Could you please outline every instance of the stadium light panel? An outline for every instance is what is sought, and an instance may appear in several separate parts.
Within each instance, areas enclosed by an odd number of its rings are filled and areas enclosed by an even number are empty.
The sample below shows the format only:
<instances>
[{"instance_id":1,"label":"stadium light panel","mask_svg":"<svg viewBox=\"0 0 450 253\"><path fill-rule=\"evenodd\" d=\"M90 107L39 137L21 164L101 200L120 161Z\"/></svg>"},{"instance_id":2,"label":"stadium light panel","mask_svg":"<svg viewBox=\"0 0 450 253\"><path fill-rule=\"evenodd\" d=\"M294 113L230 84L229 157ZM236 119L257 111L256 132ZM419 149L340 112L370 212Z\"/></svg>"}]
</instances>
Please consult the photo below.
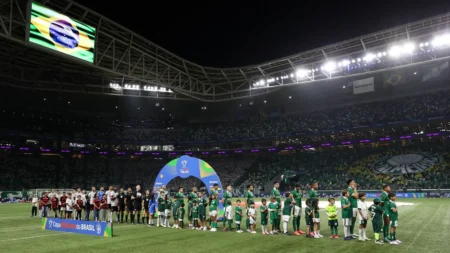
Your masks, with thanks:
<instances>
[{"instance_id":1,"label":"stadium light panel","mask_svg":"<svg viewBox=\"0 0 450 253\"><path fill-rule=\"evenodd\" d=\"M432 41L432 45L435 47L443 46L448 45L450 45L450 35L446 35L448 34L444 35L438 36Z\"/></svg>"},{"instance_id":2,"label":"stadium light panel","mask_svg":"<svg viewBox=\"0 0 450 253\"><path fill-rule=\"evenodd\" d=\"M415 45L411 42L404 44L403 48L403 52L408 54L412 54L415 48Z\"/></svg>"},{"instance_id":3,"label":"stadium light panel","mask_svg":"<svg viewBox=\"0 0 450 253\"><path fill-rule=\"evenodd\" d=\"M297 70L296 74L298 78L302 78L307 76L308 74L307 70L303 69L298 69L300 70Z\"/></svg>"},{"instance_id":4,"label":"stadium light panel","mask_svg":"<svg viewBox=\"0 0 450 253\"><path fill-rule=\"evenodd\" d=\"M322 67L322 70L324 70L328 72L331 72L335 70L337 65L336 64L335 62L329 62L325 63Z\"/></svg>"},{"instance_id":5,"label":"stadium light panel","mask_svg":"<svg viewBox=\"0 0 450 253\"><path fill-rule=\"evenodd\" d=\"M366 62L370 62L376 58L376 56L374 54L370 53L365 56L365 60Z\"/></svg>"},{"instance_id":6,"label":"stadium light panel","mask_svg":"<svg viewBox=\"0 0 450 253\"><path fill-rule=\"evenodd\" d=\"M399 46L393 46L389 51L389 55L392 57L396 57L400 56L402 50L401 49Z\"/></svg>"}]
</instances>

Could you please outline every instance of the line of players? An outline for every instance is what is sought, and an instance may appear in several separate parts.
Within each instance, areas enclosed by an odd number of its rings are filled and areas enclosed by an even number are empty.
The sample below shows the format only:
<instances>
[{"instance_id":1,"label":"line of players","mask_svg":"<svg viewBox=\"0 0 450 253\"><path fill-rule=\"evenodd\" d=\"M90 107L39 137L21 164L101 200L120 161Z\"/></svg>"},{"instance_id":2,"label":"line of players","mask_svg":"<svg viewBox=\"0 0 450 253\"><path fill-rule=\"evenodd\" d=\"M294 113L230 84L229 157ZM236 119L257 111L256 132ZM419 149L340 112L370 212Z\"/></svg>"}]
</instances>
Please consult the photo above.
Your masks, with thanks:
<instances>
[{"instance_id":1,"label":"line of players","mask_svg":"<svg viewBox=\"0 0 450 253\"><path fill-rule=\"evenodd\" d=\"M155 225L169 228L172 215L174 220L173 228L184 228L185 209L183 188L179 188L173 201L163 186L159 193L152 193L147 190L143 196L139 184L134 192L129 188L127 192L111 187L105 193L102 187L97 193L94 186L88 194L79 189L73 194L69 193L61 195L57 192L45 193L39 202L42 217L48 217L49 208L54 211L54 216L57 217L60 210L60 217L72 218L72 210L76 211L75 219L82 219L81 211L85 210L84 220L89 220L90 212L94 210L94 221L113 221L113 216L117 222L127 222L129 216L132 223ZM348 188L342 192L343 196L341 201L345 240L357 239L368 240L365 232L370 211L376 242L383 245L383 240L379 240L379 234L383 231L384 241L393 244L401 244L396 238L395 230L398 225L398 214L395 202L395 195L388 185L383 185L383 192L380 199L375 199L374 204L368 208L365 202L365 194L357 191L355 180L351 179L347 181ZM280 226L283 221L283 234L289 235L287 227L292 214L293 218L292 223L295 235L305 234L300 228L300 220L302 212L302 193L298 184L295 189L285 195L284 205L282 207L279 185L276 181L271 192L270 204L264 198L260 207L262 234L276 234L281 230ZM193 229L217 231L218 201L218 186L216 183L210 191L209 202L204 198L204 194L194 187L188 197L188 213L189 228ZM312 238L322 238L320 231L320 222L318 202L318 183L313 183L306 202L305 215L305 221L307 229L306 236ZM240 225L244 216L240 200L236 201L235 211L231 202L231 186L227 186L223 195L224 215L222 220L224 231L230 231L234 219L236 226L236 232L242 233ZM248 232L255 233L256 217L256 210L254 201L253 186L249 185L244 197L246 198L246 227ZM329 198L329 204L326 208L332 239L338 238L337 226L338 227L337 211L334 198ZM359 213L359 236L354 233L354 227ZM209 220L206 219L206 209L209 204ZM268 221L270 221L270 233L268 229ZM158 194L156 202L154 194Z\"/></svg>"}]
</instances>

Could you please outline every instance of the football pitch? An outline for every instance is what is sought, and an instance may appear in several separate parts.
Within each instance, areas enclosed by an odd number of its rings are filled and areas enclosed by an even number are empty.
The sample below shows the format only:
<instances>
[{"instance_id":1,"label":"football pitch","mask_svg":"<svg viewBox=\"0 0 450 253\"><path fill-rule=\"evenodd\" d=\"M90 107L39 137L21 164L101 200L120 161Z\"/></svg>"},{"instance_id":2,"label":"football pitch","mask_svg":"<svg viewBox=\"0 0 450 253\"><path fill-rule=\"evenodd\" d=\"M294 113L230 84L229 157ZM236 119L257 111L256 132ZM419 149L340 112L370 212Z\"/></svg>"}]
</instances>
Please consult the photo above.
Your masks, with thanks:
<instances>
[{"instance_id":1,"label":"football pitch","mask_svg":"<svg viewBox=\"0 0 450 253\"><path fill-rule=\"evenodd\" d=\"M210 253L215 252L256 252L260 253L291 252L384 252L450 252L449 238L450 234L450 199L398 199L397 202L406 204L399 207L399 226L397 230L397 237L404 243L400 245L375 245L373 235L372 225L369 221L367 232L368 236L372 240L368 242L362 242L355 240L343 241L343 229L340 219L339 230L340 239L329 239L330 231L328 226L324 209L321 210L321 233L325 237L320 239L309 239L304 236L262 235L258 225L257 229L258 234L227 232L222 232L222 223L220 222L218 232L212 232L150 227L141 225L119 224L113 224L114 238L108 238L41 230L41 220L37 218L30 218L31 212L31 204L0 204L0 252L11 253L31 252L35 253L46 252L70 253L89 252L122 252L126 253L151 252L162 252L166 253L177 252L206 252ZM300 228L306 232L303 214ZM292 222L288 225L292 233ZM372 200L368 199L367 204L371 204ZM245 220L243 226L245 228Z\"/></svg>"}]
</instances>

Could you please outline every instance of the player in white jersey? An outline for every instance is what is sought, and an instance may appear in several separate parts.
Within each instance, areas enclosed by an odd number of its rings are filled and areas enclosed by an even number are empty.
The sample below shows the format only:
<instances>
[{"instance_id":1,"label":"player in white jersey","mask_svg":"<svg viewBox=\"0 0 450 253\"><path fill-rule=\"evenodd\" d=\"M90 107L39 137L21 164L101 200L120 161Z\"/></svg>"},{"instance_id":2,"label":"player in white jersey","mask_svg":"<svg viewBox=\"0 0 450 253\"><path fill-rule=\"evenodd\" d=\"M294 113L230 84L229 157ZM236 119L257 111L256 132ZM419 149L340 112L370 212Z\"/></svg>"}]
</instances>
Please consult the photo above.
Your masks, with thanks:
<instances>
[{"instance_id":1,"label":"player in white jersey","mask_svg":"<svg viewBox=\"0 0 450 253\"><path fill-rule=\"evenodd\" d=\"M58 210L62 209L61 208L61 200L60 199L62 195L61 195L59 190L58 189L55 195L58 201Z\"/></svg>"},{"instance_id":2,"label":"player in white jersey","mask_svg":"<svg viewBox=\"0 0 450 253\"><path fill-rule=\"evenodd\" d=\"M107 197L108 210L109 209L111 209L111 193L113 193L113 186L109 186L109 188L105 193Z\"/></svg>"},{"instance_id":3,"label":"player in white jersey","mask_svg":"<svg viewBox=\"0 0 450 253\"><path fill-rule=\"evenodd\" d=\"M359 240L362 241L368 241L371 240L367 238L366 232L366 228L368 220L368 209L366 203L365 204L366 194L364 193L359 193L359 198L357 201L359 217L360 224L359 231Z\"/></svg>"},{"instance_id":4,"label":"player in white jersey","mask_svg":"<svg viewBox=\"0 0 450 253\"><path fill-rule=\"evenodd\" d=\"M97 195L96 188L94 187L92 187L91 192L88 193L90 204L89 202L90 206L90 209L93 210L94 200L96 193Z\"/></svg>"},{"instance_id":5,"label":"player in white jersey","mask_svg":"<svg viewBox=\"0 0 450 253\"><path fill-rule=\"evenodd\" d=\"M117 198L118 194L117 192L117 188L114 187L114 190L109 192L108 195L108 197L110 200L111 207L109 220L110 220L111 224L113 221L114 214L115 212L116 222L119 222L118 209L118 202Z\"/></svg>"}]
</instances>

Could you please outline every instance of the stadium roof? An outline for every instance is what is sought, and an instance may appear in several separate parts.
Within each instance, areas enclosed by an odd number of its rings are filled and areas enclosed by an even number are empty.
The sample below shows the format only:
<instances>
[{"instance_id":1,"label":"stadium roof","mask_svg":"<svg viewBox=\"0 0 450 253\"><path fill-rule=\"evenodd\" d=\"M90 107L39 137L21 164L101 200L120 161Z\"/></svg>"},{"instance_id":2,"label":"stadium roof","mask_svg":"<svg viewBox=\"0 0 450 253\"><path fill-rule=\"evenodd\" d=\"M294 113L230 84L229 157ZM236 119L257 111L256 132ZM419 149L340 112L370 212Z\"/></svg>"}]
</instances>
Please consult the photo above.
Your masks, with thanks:
<instances>
[{"instance_id":1,"label":"stadium roof","mask_svg":"<svg viewBox=\"0 0 450 253\"><path fill-rule=\"evenodd\" d=\"M450 13L437 16L359 37L256 65L231 68L217 68L197 65L176 55L109 19L72 1L46 0L37 1L58 12L95 27L96 31L95 60L93 64L82 62L50 52L27 42L29 7L26 0L0 0L0 56L7 61L0 62L0 83L25 88L133 96L181 99L193 99L210 102L238 99L267 93L288 85L293 85L321 80L363 75L396 67L402 67L449 58L448 51L434 52L436 36L444 36L445 40L443 44L447 47L450 38L445 36L450 23ZM397 56L394 63L384 64L390 56ZM425 56L416 57L421 52L430 53Z\"/></svg>"}]
</instances>

